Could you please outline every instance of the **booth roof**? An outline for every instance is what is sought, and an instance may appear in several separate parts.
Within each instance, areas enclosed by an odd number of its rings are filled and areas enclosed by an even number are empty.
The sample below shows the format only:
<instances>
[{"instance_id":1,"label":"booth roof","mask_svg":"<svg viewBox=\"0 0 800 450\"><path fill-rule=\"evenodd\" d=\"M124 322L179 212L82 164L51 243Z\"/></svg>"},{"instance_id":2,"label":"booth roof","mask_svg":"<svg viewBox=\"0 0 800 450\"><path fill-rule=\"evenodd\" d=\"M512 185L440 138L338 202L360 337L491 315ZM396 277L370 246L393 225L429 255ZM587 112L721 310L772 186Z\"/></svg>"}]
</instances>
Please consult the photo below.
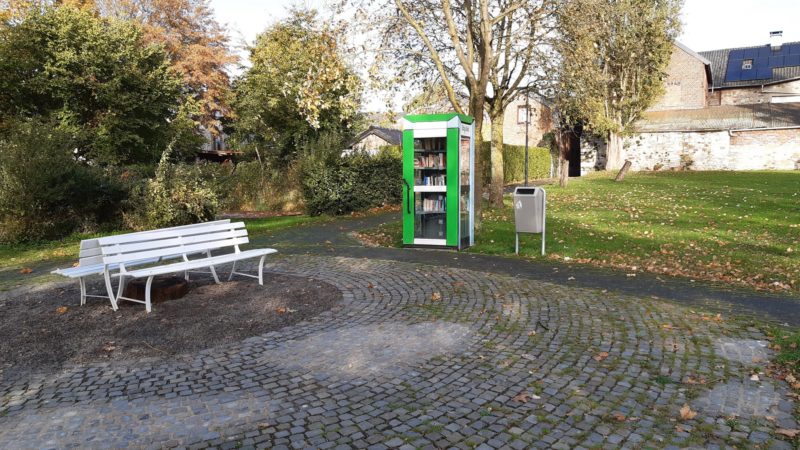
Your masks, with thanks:
<instances>
[{"instance_id":1,"label":"booth roof","mask_svg":"<svg viewBox=\"0 0 800 450\"><path fill-rule=\"evenodd\" d=\"M458 117L462 123L471 124L473 123L473 118L469 116L451 112L452 113L430 114L407 115L403 118L406 120L413 123L428 122L445 122L450 120L455 117Z\"/></svg>"}]
</instances>

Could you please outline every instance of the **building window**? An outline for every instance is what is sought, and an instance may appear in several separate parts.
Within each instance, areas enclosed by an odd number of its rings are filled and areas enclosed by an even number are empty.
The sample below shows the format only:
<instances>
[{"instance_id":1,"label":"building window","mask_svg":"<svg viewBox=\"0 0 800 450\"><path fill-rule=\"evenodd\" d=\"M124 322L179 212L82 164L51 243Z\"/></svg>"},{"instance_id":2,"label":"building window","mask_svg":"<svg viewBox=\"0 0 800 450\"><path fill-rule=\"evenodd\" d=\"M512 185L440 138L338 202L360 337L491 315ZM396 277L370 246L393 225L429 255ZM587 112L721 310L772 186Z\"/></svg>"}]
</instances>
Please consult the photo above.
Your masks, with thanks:
<instances>
[{"instance_id":1,"label":"building window","mask_svg":"<svg viewBox=\"0 0 800 450\"><path fill-rule=\"evenodd\" d=\"M525 106L518 106L517 113L517 123L520 124L524 124L526 123L527 115L527 107Z\"/></svg>"},{"instance_id":2,"label":"building window","mask_svg":"<svg viewBox=\"0 0 800 450\"><path fill-rule=\"evenodd\" d=\"M742 70L748 70L752 69L753 61L752 59L744 59L742 63Z\"/></svg>"}]
</instances>

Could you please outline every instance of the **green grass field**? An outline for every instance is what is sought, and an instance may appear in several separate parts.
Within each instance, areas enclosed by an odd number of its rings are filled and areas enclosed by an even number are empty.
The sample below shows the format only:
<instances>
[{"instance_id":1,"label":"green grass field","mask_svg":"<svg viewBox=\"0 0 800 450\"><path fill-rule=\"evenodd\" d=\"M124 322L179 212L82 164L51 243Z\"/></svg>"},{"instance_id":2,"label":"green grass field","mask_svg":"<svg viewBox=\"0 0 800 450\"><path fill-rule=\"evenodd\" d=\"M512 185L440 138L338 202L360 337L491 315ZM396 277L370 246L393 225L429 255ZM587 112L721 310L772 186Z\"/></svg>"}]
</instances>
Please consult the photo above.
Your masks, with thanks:
<instances>
[{"instance_id":1,"label":"green grass field","mask_svg":"<svg viewBox=\"0 0 800 450\"><path fill-rule=\"evenodd\" d=\"M77 259L80 240L111 234L115 233L102 233L98 235L84 234L75 234L58 241L48 241L33 243L13 245L0 245L0 291L14 288L24 284L32 284L66 279L60 276L48 273L55 267L70 267ZM312 217L303 215L247 219L242 219L247 225L249 234L254 237L283 229L328 221L331 217L323 216ZM24 273L27 269L31 269L31 273ZM126 231L117 231L121 233Z\"/></svg>"},{"instance_id":2,"label":"green grass field","mask_svg":"<svg viewBox=\"0 0 800 450\"><path fill-rule=\"evenodd\" d=\"M716 281L762 289L799 291L800 285L800 172L660 172L631 174L621 183L614 182L612 173L600 173L581 178L571 179L567 187L548 186L547 258L616 268L630 273L647 272L681 276L693 279ZM514 256L514 226L511 199L507 196L505 208L485 210L482 229L476 234L476 245L470 252ZM383 245L400 245L400 224L392 224L366 233L370 239ZM539 235L525 235L522 240L521 258L539 259Z\"/></svg>"}]
</instances>

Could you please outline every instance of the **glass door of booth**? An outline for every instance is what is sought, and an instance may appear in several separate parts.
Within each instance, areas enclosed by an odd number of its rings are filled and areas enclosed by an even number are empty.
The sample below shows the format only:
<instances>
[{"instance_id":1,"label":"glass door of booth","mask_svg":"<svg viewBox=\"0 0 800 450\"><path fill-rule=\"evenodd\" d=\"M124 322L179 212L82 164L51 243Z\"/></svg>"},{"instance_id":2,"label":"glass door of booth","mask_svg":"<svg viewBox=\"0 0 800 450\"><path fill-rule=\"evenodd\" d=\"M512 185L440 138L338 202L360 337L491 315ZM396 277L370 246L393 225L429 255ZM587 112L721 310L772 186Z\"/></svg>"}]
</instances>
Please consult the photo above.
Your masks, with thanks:
<instances>
[{"instance_id":1,"label":"glass door of booth","mask_svg":"<svg viewBox=\"0 0 800 450\"><path fill-rule=\"evenodd\" d=\"M472 203L471 201L471 138L470 134L464 135L462 130L459 142L459 147L458 151L459 159L459 249L470 247L471 237L470 216Z\"/></svg>"},{"instance_id":2,"label":"glass door of booth","mask_svg":"<svg viewBox=\"0 0 800 450\"><path fill-rule=\"evenodd\" d=\"M447 210L446 197L447 142L445 137L434 137L430 138L414 138L414 243L424 245L446 245L446 237L447 223L446 214Z\"/></svg>"}]
</instances>

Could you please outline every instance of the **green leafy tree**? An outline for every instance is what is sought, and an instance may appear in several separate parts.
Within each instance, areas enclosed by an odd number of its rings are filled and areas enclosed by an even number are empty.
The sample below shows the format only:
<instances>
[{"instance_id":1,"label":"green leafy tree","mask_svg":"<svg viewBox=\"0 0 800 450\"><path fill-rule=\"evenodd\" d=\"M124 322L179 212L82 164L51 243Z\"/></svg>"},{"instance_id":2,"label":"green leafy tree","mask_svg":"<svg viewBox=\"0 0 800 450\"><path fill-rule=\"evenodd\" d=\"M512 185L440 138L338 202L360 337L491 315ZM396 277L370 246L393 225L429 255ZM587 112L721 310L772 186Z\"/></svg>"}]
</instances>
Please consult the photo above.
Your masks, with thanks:
<instances>
[{"instance_id":1,"label":"green leafy tree","mask_svg":"<svg viewBox=\"0 0 800 450\"><path fill-rule=\"evenodd\" d=\"M619 169L625 160L622 137L632 131L632 126L645 110L653 104L663 92L663 83L674 40L680 29L679 15L683 0L570 0L558 10L558 26L562 39L556 44L562 60L557 97L557 106L567 126L583 121L586 129L607 141L607 156L606 169Z\"/></svg>"},{"instance_id":2,"label":"green leafy tree","mask_svg":"<svg viewBox=\"0 0 800 450\"><path fill-rule=\"evenodd\" d=\"M60 129L73 136L77 157L99 164L155 163L164 147L184 121L172 122L178 113L181 98L179 78L170 70L168 59L160 46L143 44L141 29L131 23L113 20L107 21L95 17L91 12L68 6L47 6L31 11L22 21L0 27L0 127L14 118L42 116L56 118Z\"/></svg>"},{"instance_id":3,"label":"green leafy tree","mask_svg":"<svg viewBox=\"0 0 800 450\"><path fill-rule=\"evenodd\" d=\"M339 51L338 43L343 31L319 21L315 11L295 10L289 18L274 25L258 36L255 44L250 50L251 67L235 82L235 94L234 109L238 117L235 127L240 141L250 143L257 150L269 149L271 156L283 162L290 160L302 142L320 135L324 131L347 131L356 117L360 103L361 85L359 77L348 67Z\"/></svg>"}]
</instances>

